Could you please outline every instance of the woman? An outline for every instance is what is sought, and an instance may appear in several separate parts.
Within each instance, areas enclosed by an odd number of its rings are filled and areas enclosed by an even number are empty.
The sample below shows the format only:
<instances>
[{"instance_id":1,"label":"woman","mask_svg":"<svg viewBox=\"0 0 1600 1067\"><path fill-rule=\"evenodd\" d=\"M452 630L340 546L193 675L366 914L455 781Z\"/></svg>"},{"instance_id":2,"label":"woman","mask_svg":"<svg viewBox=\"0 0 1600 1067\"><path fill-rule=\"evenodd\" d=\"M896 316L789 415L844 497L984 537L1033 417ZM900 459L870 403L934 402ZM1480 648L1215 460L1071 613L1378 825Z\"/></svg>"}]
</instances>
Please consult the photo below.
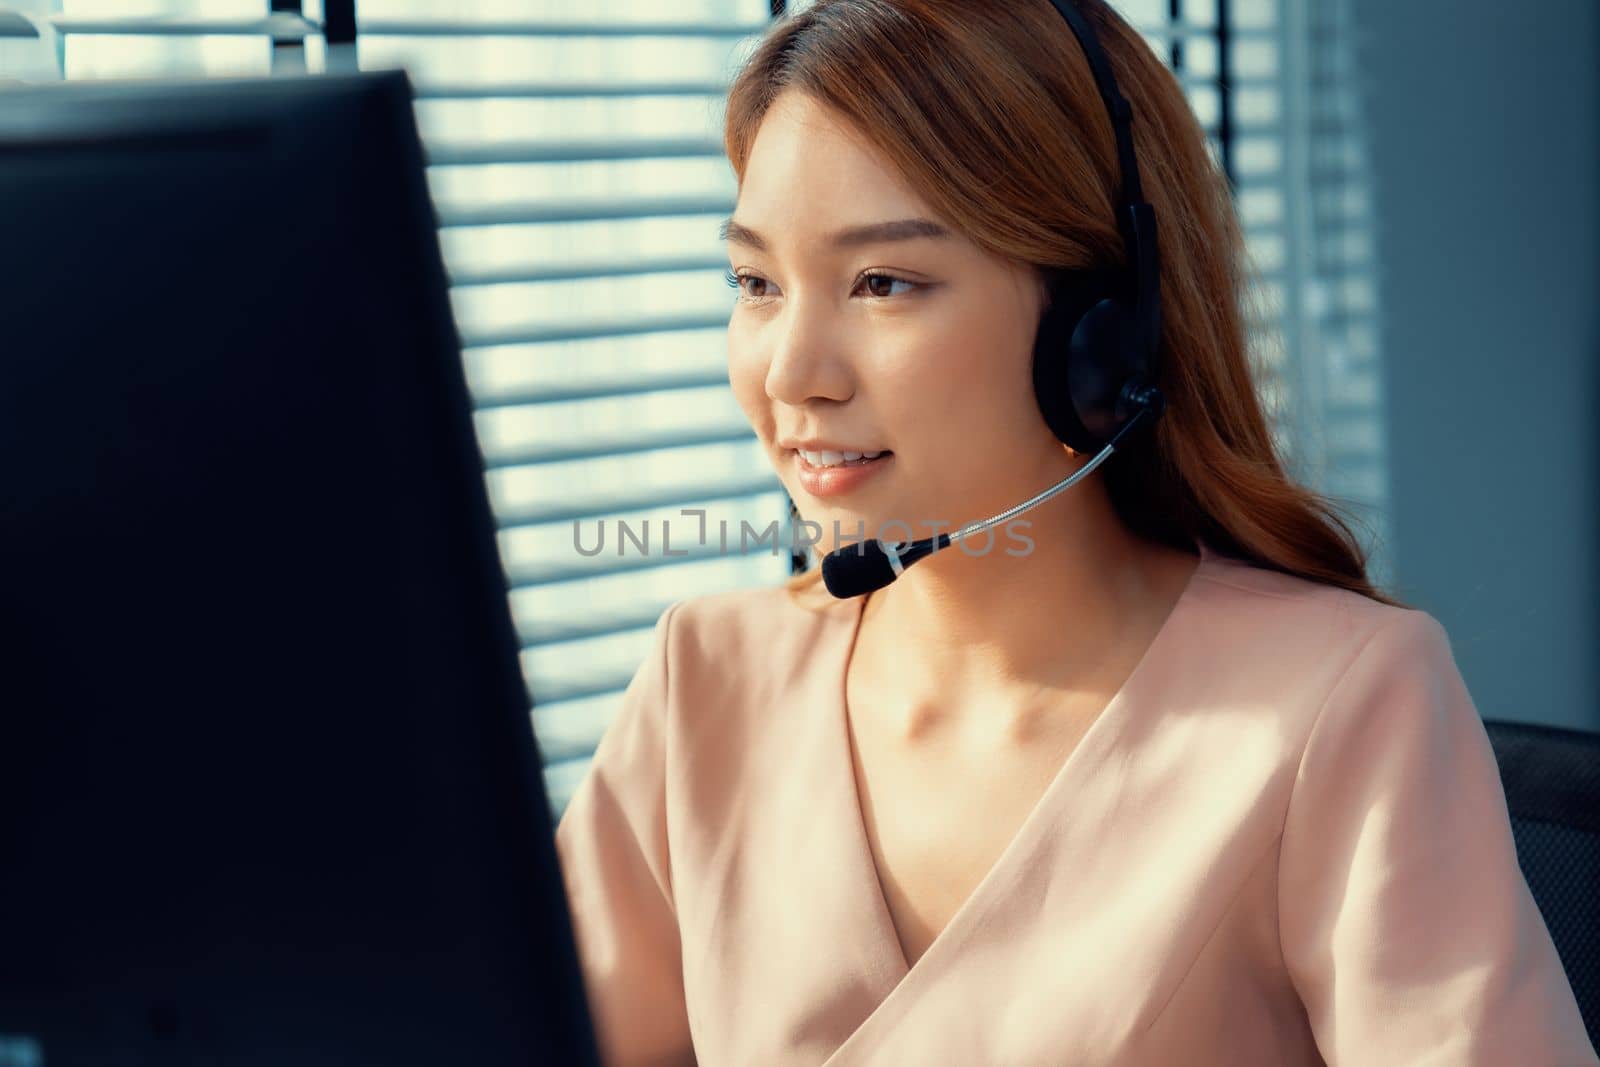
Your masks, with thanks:
<instances>
[{"instance_id":1,"label":"woman","mask_svg":"<svg viewBox=\"0 0 1600 1067\"><path fill-rule=\"evenodd\" d=\"M1554 946L1519 869L1493 753L1439 623L1370 586L1359 544L1325 501L1286 478L1255 395L1243 336L1241 239L1229 196L1177 81L1103 0L1081 2L1127 100L1145 195L1160 222L1160 418L1081 482L1028 512L1026 529L943 549L864 596L833 597L813 571L783 587L703 595L673 604L556 833L594 1017L606 1063L732 1065L1597 1064ZM1114 127L1081 48L1048 0L821 0L776 25L731 86L725 140L740 192L725 232L737 296L728 331L730 384L781 479L826 550L867 538L923 537L998 514L1092 461L1059 440L1042 414L1032 368L1041 319L1068 282L1125 265Z\"/></svg>"}]
</instances>

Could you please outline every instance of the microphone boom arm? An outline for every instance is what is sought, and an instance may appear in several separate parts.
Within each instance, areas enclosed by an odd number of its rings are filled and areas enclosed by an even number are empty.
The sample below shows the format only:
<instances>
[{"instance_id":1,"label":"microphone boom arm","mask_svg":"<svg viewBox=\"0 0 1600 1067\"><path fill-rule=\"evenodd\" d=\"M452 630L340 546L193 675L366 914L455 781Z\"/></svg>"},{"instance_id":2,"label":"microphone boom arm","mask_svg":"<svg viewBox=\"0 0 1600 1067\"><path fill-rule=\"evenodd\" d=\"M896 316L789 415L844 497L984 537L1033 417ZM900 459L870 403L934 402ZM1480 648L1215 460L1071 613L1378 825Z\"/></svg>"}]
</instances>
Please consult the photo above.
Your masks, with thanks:
<instances>
[{"instance_id":1,"label":"microphone boom arm","mask_svg":"<svg viewBox=\"0 0 1600 1067\"><path fill-rule=\"evenodd\" d=\"M1142 406L1136 413L1098 453L1080 470L1024 502L1010 508L989 519L970 524L948 537L948 543L952 543L972 534L978 533L1007 520L1038 505L1071 487L1090 474L1111 455L1122 439L1138 424L1149 416L1150 409Z\"/></svg>"}]
</instances>

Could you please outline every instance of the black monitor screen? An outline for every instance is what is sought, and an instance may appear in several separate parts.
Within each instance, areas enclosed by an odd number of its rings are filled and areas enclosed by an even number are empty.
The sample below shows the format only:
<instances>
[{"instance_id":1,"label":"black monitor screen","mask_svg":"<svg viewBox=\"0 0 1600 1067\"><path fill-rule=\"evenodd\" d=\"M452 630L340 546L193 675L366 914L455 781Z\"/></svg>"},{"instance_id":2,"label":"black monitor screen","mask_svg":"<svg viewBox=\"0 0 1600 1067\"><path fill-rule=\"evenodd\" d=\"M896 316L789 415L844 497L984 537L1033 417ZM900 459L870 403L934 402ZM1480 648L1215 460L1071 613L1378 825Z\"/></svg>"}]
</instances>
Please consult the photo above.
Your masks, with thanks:
<instances>
[{"instance_id":1,"label":"black monitor screen","mask_svg":"<svg viewBox=\"0 0 1600 1067\"><path fill-rule=\"evenodd\" d=\"M81 1063L468 1064L590 1063L594 1054L554 851L552 828L406 75L392 72L173 83L82 83L0 91L0 908L0 1047L50 1066Z\"/></svg>"}]
</instances>

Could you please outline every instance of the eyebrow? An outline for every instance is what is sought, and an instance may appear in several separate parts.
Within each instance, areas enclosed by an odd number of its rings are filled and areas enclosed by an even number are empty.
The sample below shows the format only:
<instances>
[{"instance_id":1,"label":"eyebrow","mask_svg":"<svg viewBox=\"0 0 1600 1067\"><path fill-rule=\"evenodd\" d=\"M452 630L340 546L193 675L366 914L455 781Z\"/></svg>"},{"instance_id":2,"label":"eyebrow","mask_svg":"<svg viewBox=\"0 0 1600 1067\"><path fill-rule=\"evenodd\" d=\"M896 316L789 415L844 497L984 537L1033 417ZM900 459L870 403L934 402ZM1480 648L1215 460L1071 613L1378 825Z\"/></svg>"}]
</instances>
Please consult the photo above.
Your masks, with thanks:
<instances>
[{"instance_id":1,"label":"eyebrow","mask_svg":"<svg viewBox=\"0 0 1600 1067\"><path fill-rule=\"evenodd\" d=\"M951 231L931 219L916 217L849 227L835 232L826 239L831 246L843 248L868 244L926 238L943 239L952 237ZM769 251L768 243L760 234L729 217L720 224L719 235L723 241L742 244L763 252Z\"/></svg>"}]
</instances>

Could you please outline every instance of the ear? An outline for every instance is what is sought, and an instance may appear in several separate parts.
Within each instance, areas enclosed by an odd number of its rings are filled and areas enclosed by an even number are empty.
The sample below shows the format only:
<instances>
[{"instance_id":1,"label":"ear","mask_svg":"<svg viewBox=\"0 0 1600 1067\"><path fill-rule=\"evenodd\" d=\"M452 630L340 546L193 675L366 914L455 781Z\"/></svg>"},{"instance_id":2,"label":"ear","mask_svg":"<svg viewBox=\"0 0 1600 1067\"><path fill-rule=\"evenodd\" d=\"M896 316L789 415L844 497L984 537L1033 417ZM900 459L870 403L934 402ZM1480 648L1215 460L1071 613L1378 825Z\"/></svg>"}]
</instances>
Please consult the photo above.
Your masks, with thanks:
<instances>
[{"instance_id":1,"label":"ear","mask_svg":"<svg viewBox=\"0 0 1600 1067\"><path fill-rule=\"evenodd\" d=\"M1036 267L1035 271L1040 297L1040 311L1041 315L1049 308L1058 283L1062 275L1061 269L1047 267Z\"/></svg>"}]
</instances>

